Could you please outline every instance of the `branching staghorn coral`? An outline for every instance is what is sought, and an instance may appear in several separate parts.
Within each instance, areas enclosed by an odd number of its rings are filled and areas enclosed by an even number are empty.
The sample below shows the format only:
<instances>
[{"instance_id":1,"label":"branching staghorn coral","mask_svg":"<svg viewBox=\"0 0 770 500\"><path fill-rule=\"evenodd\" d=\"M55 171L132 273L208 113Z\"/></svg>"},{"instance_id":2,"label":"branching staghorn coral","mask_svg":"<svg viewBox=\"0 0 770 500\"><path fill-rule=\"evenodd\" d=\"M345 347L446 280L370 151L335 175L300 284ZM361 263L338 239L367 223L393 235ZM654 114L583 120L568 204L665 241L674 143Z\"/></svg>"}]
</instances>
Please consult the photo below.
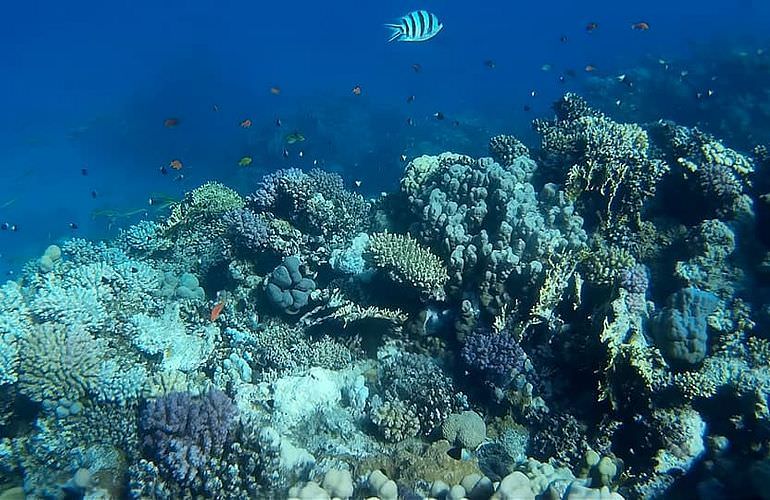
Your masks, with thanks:
<instances>
[{"instance_id":1,"label":"branching staghorn coral","mask_svg":"<svg viewBox=\"0 0 770 500\"><path fill-rule=\"evenodd\" d=\"M409 235L403 235L387 233L377 233L370 236L368 251L375 266L384 270L393 281L415 288L435 298L440 298L444 296L443 287L449 278L445 267L441 259Z\"/></svg>"},{"instance_id":2,"label":"branching staghorn coral","mask_svg":"<svg viewBox=\"0 0 770 500\"><path fill-rule=\"evenodd\" d=\"M655 194L655 185L668 170L666 163L649 157L649 140L646 132L636 124L622 124L613 121L600 112L590 108L583 99L569 92L553 105L557 116L555 120L535 120L532 125L541 136L544 155L550 164L569 167L563 174L568 196L591 212L587 194L597 193L604 219L620 223L636 222L644 201Z\"/></svg>"}]
</instances>

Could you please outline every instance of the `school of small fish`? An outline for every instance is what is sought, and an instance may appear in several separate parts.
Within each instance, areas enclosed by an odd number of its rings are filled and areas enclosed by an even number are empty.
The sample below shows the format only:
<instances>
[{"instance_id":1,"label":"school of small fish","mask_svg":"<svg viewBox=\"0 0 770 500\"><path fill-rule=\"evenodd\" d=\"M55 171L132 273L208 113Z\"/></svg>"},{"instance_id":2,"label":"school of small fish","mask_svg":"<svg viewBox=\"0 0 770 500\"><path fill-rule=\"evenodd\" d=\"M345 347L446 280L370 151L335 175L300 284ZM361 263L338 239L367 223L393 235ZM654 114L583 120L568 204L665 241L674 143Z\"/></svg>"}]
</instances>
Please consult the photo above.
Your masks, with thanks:
<instances>
[{"instance_id":1,"label":"school of small fish","mask_svg":"<svg viewBox=\"0 0 770 500\"><path fill-rule=\"evenodd\" d=\"M434 38L443 30L444 25L436 14L423 9L408 12L392 23L383 25L391 31L387 42L425 42ZM182 160L176 158L159 167L161 175L168 175L169 169L180 172L184 167ZM306 141L303 134L296 131L284 136L284 144L291 145ZM163 121L163 127L167 129L176 129L182 125L182 119L176 116L168 116ZM645 32L650 30L649 22L641 20L630 24L631 31ZM600 24L592 20L584 25L585 32L591 34L600 30ZM575 70L567 68L557 79L563 83L569 78L576 77ZM248 155L244 155L237 162L238 167L250 167L254 159ZM0 230L14 232L18 230L18 225L4 221L0 226ZM634 85L627 75L623 74L616 77L618 82L630 88ZM251 118L242 118L238 124L241 129L250 129L254 124ZM282 88L277 85L269 86L269 93L274 96L282 96ZM497 68L497 62L492 59L484 59L483 66L491 70ZM701 99L713 95L713 91L709 89L696 92L696 98ZM361 96L364 88L358 84L354 84L351 91L354 96ZM595 64L585 64L584 72L591 74L599 71ZM444 121L446 117L443 111L435 111L431 117L437 121ZM421 63L411 63L411 70L417 74L422 73L423 67ZM220 314L223 303L218 303L212 311L212 321ZM545 62L540 69L544 72L549 72L553 69L551 64ZM567 35L561 34L558 41L563 44L568 43L569 39ZM416 120L409 116L406 120L406 126L415 126ZM290 157L290 151L285 146L281 152L285 159ZM407 95L406 104L414 103L416 95ZM82 176L89 176L89 170L84 166L80 171ZM282 127L282 118L275 118L275 127ZM660 58L659 63L667 70L670 64ZM96 199L99 193L93 188L90 192L91 198ZM79 229L76 222L69 222L69 227L73 230ZM175 181L185 180L181 172L174 177ZM213 104L211 110L219 113L219 104ZM525 112L531 111L531 106L527 103L523 107ZM684 79L687 75L687 71L682 69L680 77ZM304 151L297 151L297 157L304 158ZM531 90L530 97L535 98L537 94L536 90ZM454 126L460 126L459 120L451 120ZM406 155L401 154L401 162L405 161ZM154 198L150 198L149 204L153 205ZM320 161L316 159L312 164L317 165ZM361 181L356 181L359 188ZM618 99L617 106L622 103Z\"/></svg>"}]
</instances>

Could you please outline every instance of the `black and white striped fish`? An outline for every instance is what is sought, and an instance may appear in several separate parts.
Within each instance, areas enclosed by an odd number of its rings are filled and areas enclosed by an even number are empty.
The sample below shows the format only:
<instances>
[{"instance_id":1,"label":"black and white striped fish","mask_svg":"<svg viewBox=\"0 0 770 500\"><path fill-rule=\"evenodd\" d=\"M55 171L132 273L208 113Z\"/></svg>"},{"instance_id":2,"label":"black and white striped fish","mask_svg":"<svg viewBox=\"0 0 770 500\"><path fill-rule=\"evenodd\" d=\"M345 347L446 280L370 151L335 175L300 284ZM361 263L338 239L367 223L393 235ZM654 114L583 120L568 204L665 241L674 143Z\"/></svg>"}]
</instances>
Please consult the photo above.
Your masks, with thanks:
<instances>
[{"instance_id":1,"label":"black and white striped fish","mask_svg":"<svg viewBox=\"0 0 770 500\"><path fill-rule=\"evenodd\" d=\"M384 25L392 30L392 35L388 41L420 42L428 40L435 36L443 28L443 24L439 21L436 15L424 10L418 10L409 13L403 16L398 23L391 23Z\"/></svg>"}]
</instances>

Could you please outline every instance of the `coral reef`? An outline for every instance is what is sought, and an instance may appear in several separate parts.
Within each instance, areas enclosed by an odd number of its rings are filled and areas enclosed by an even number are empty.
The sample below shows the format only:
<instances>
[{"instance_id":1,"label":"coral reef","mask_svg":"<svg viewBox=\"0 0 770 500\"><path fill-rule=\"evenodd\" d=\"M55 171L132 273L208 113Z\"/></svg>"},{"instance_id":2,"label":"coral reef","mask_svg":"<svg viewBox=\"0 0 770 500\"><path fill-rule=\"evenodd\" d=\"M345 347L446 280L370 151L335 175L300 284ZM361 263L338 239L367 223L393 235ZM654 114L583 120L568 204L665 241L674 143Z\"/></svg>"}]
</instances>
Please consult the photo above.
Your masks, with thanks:
<instances>
[{"instance_id":1,"label":"coral reef","mask_svg":"<svg viewBox=\"0 0 770 500\"><path fill-rule=\"evenodd\" d=\"M396 190L372 200L346 188L340 175L322 170L283 169L267 174L247 198L219 182L207 182L168 206L169 215L122 229L114 239L97 243L75 238L49 246L26 265L18 279L0 286L0 474L4 483L31 498L426 498L663 498L693 491L762 493L770 447L770 390L766 258L769 244L755 235L763 220L753 212L770 182L763 178L769 155L759 147L752 159L702 131L663 121L645 125L616 122L573 93L555 103L556 118L535 120L541 149L530 149L512 135L499 135L489 140L490 159L447 153L408 160Z\"/></svg>"}]
</instances>

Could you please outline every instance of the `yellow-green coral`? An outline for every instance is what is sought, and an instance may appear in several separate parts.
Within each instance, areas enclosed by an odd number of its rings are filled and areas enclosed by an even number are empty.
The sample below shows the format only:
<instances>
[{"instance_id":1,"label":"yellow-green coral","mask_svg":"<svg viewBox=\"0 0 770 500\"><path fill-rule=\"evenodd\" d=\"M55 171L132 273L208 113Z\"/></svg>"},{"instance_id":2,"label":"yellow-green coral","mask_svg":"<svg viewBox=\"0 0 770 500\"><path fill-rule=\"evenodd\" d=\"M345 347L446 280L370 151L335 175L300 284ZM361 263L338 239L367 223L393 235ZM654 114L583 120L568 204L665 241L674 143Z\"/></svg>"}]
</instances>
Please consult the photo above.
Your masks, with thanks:
<instances>
[{"instance_id":1,"label":"yellow-green coral","mask_svg":"<svg viewBox=\"0 0 770 500\"><path fill-rule=\"evenodd\" d=\"M707 163L724 165L730 168L742 176L746 176L754 172L754 166L751 160L732 149L724 146L719 141L711 141L701 145L701 151Z\"/></svg>"},{"instance_id":2,"label":"yellow-green coral","mask_svg":"<svg viewBox=\"0 0 770 500\"><path fill-rule=\"evenodd\" d=\"M592 247L587 257L582 264L585 278L590 284L601 286L612 286L615 282L621 271L633 268L636 264L636 259L626 250L619 247L608 245L603 240L595 239L592 243Z\"/></svg>"},{"instance_id":3,"label":"yellow-green coral","mask_svg":"<svg viewBox=\"0 0 770 500\"><path fill-rule=\"evenodd\" d=\"M228 211L245 207L245 201L236 191L218 182L206 182L186 195L182 201L173 205L171 209L171 213L165 224L166 228L170 228L180 224L189 224L216 217Z\"/></svg>"},{"instance_id":4,"label":"yellow-green coral","mask_svg":"<svg viewBox=\"0 0 770 500\"><path fill-rule=\"evenodd\" d=\"M388 233L377 233L370 236L369 252L374 265L386 271L390 278L397 282L409 285L439 297L443 295L443 288L448 280L447 270L440 258L409 235L404 235Z\"/></svg>"}]
</instances>

